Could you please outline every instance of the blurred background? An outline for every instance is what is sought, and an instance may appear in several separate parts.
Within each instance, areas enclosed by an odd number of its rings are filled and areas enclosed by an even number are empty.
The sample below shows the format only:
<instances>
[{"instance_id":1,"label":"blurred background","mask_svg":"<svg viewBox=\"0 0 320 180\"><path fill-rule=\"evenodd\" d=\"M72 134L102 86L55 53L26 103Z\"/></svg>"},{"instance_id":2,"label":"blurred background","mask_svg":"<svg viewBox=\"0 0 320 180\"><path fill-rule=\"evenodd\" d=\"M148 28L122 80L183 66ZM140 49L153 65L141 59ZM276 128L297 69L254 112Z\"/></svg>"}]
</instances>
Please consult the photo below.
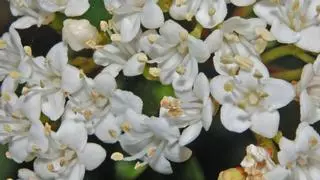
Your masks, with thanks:
<instances>
[{"instance_id":1,"label":"blurred background","mask_svg":"<svg viewBox=\"0 0 320 180\"><path fill-rule=\"evenodd\" d=\"M221 125L218 114L213 121L211 129L207 132L202 131L201 135L192 143L187 146L193 150L193 155L191 159L184 163L176 164L172 163L174 171L173 175L162 175L148 168L139 176L133 169L134 164L126 163L116 163L109 159L112 152L120 150L118 144L113 145L103 144L94 137L90 137L88 141L100 143L108 151L108 156L103 164L98 168L90 172L86 172L85 179L89 180L110 179L121 179L170 180L175 180L179 179L186 180L199 180L208 179L213 180L217 179L219 172L226 169L238 166L245 154L245 147L252 143L256 143L255 137L250 131L240 134L229 132ZM144 112L148 115L157 115L159 107L159 100L165 95L170 95L167 86L164 90L159 82L147 80L142 76L126 78L119 75L118 82L119 87L131 91L142 98L144 102L149 104L144 104ZM22 39L24 45L32 46L35 56L46 55L47 51L56 43L61 42L61 35L49 27L44 26L40 28L34 27L27 30L20 31ZM286 137L295 138L295 130L299 122L299 105L293 101L290 105L280 110L281 116L281 120L280 129ZM27 167L32 169L32 163L17 164L5 157L6 145L0 145L0 180L4 180L7 178L16 178L17 170L22 167ZM0 1L0 33L1 35L8 30L10 23L15 19L10 14L9 6L6 0ZM217 74L214 72L211 59L204 64L200 64L200 71L204 72L208 77L212 77ZM291 65L290 61L294 57L285 57L287 61L280 61ZM91 74L95 74L100 68L93 68ZM90 52L84 52L85 56L90 56Z\"/></svg>"}]
</instances>

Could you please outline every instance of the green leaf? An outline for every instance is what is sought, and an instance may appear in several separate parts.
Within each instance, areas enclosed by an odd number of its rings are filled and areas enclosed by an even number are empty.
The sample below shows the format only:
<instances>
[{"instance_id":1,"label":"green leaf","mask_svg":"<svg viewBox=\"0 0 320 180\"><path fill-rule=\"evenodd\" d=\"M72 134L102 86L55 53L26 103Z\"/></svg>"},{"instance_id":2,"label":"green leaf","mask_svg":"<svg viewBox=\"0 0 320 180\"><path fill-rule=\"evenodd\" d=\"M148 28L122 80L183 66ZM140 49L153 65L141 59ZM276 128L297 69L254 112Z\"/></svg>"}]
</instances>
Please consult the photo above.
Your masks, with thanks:
<instances>
[{"instance_id":1,"label":"green leaf","mask_svg":"<svg viewBox=\"0 0 320 180\"><path fill-rule=\"evenodd\" d=\"M202 169L199 163L196 158L197 157L193 157L188 161L187 161L185 166L184 173L185 178L183 179L198 180L204 180L205 178L204 174L203 173Z\"/></svg>"},{"instance_id":2,"label":"green leaf","mask_svg":"<svg viewBox=\"0 0 320 180\"><path fill-rule=\"evenodd\" d=\"M11 160L6 158L5 154L7 151L7 147L0 145L0 160L1 164L0 173L0 179L3 180L11 177L15 177L17 172L17 169L18 165L14 163L15 162Z\"/></svg>"},{"instance_id":3,"label":"green leaf","mask_svg":"<svg viewBox=\"0 0 320 180\"><path fill-rule=\"evenodd\" d=\"M139 177L140 174L144 172L147 167L148 166L144 166L140 168L136 169L134 169L135 164L134 162L118 161L120 162L116 162L115 166L116 174L117 179L122 180L133 180Z\"/></svg>"},{"instance_id":4,"label":"green leaf","mask_svg":"<svg viewBox=\"0 0 320 180\"><path fill-rule=\"evenodd\" d=\"M108 20L112 18L112 16L106 9L103 0L90 0L90 7L86 13L84 15L80 16L80 18L84 18L89 20L91 24L95 26L99 29L100 25L100 21L104 20Z\"/></svg>"}]
</instances>

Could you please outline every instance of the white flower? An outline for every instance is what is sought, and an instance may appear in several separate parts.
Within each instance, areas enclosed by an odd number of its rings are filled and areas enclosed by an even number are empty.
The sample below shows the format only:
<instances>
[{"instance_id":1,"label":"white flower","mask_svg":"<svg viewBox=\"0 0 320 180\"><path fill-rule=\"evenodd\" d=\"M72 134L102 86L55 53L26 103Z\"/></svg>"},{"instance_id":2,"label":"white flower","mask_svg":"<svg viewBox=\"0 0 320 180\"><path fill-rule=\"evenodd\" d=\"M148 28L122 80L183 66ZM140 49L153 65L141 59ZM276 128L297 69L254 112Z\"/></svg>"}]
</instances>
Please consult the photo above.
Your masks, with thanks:
<instances>
[{"instance_id":1,"label":"white flower","mask_svg":"<svg viewBox=\"0 0 320 180\"><path fill-rule=\"evenodd\" d=\"M278 153L278 158L281 165L286 167L287 169L291 171L290 175L288 179L299 179L318 180L320 176L319 165L320 165L319 156L320 148L319 144L320 140L319 134L310 126L306 123L302 122L299 126L296 132L296 137L294 141L289 140L284 137L281 138L279 144L280 150Z\"/></svg>"},{"instance_id":2,"label":"white flower","mask_svg":"<svg viewBox=\"0 0 320 180\"><path fill-rule=\"evenodd\" d=\"M175 0L172 5L170 9L170 16L177 20L186 20L184 19L191 21L194 15L195 16L197 20L203 27L208 28L212 28L219 24L223 21L227 14L227 7L225 1L226 0Z\"/></svg>"},{"instance_id":3,"label":"white flower","mask_svg":"<svg viewBox=\"0 0 320 180\"><path fill-rule=\"evenodd\" d=\"M263 0L254 5L254 10L255 14L261 18L265 19L271 27L271 32L280 43L294 44L303 49L314 52L320 52L320 43L319 45L320 37L319 14L318 8L320 4L319 0L306 0L302 1L298 0Z\"/></svg>"},{"instance_id":4,"label":"white flower","mask_svg":"<svg viewBox=\"0 0 320 180\"><path fill-rule=\"evenodd\" d=\"M213 59L215 68L218 73L224 75L236 75L243 72L258 73L264 76L269 76L269 73L267 69L260 59L259 54L264 51L267 45L267 42L273 40L273 36L266 29L266 23L258 18L244 19L237 17L232 17L226 21L221 25L221 29L216 30L208 36L205 41L211 51L212 52L216 52Z\"/></svg>"},{"instance_id":5,"label":"white flower","mask_svg":"<svg viewBox=\"0 0 320 180\"><path fill-rule=\"evenodd\" d=\"M36 173L28 169L22 168L24 169L19 169L18 173L18 177L19 179L17 180L41 180L39 176L36 175Z\"/></svg>"},{"instance_id":6,"label":"white flower","mask_svg":"<svg viewBox=\"0 0 320 180\"><path fill-rule=\"evenodd\" d=\"M164 84L168 84L173 83L174 89L181 91L186 90L191 88L194 80L198 73L198 67L197 63L203 63L209 58L210 54L206 45L203 41L189 35L188 31L172 20L168 20L159 30L160 36L155 39L149 48L145 48L146 46L141 46L146 53L153 59L148 62L151 63L157 63L158 67L160 70L160 81ZM152 39L152 36L148 36Z\"/></svg>"},{"instance_id":7,"label":"white flower","mask_svg":"<svg viewBox=\"0 0 320 180\"><path fill-rule=\"evenodd\" d=\"M287 178L288 172L286 169L279 166L274 163L270 156L270 154L263 148L252 144L248 146L247 145L246 151L247 153L244 159L242 160L241 165L246 173L248 179L261 178L267 180L272 180L276 179L280 180L284 180Z\"/></svg>"},{"instance_id":8,"label":"white flower","mask_svg":"<svg viewBox=\"0 0 320 180\"><path fill-rule=\"evenodd\" d=\"M214 77L211 81L211 94L222 105L221 112L221 121L224 127L231 131L241 133L249 128L256 133L269 138L273 137L278 130L279 122L279 112L276 110L285 106L294 99L294 90L290 83L278 79L270 78L256 78L248 74L239 74L237 77L233 77L221 75Z\"/></svg>"},{"instance_id":9,"label":"white flower","mask_svg":"<svg viewBox=\"0 0 320 180\"><path fill-rule=\"evenodd\" d=\"M4 94L3 97L6 101L1 105L3 106L0 112L0 143L4 144L8 142L8 157L19 163L27 160L31 158L36 154L41 153L45 153L48 149L48 140L45 134L45 129L40 120L40 105L34 102L39 101L40 97L39 95L29 96L30 97L20 96L19 100L15 94Z\"/></svg>"},{"instance_id":10,"label":"white flower","mask_svg":"<svg viewBox=\"0 0 320 180\"><path fill-rule=\"evenodd\" d=\"M212 117L214 112L214 105L210 97L210 90L209 81L203 73L199 73L194 83L193 88L190 92L186 92L182 94L177 93L179 100L171 97L164 97L161 102L160 116L164 117L168 120L170 124L174 125L180 128L185 128L182 132L179 141L179 145L185 145L191 142L198 137L201 131L202 127L207 131L209 130L212 121Z\"/></svg>"},{"instance_id":11,"label":"white flower","mask_svg":"<svg viewBox=\"0 0 320 180\"><path fill-rule=\"evenodd\" d=\"M97 49L93 56L95 63L100 65L105 66L104 72L107 72L114 76L118 75L119 71L123 70L124 76L134 76L142 74L144 70L145 64L148 63L148 58L145 53L141 52L139 42L140 38L143 39L151 32L147 31L141 35L139 33L131 42L120 42L115 40L111 43L106 45L102 48ZM106 31L112 31L111 28ZM110 27L112 23L107 25ZM111 35L110 32L107 34Z\"/></svg>"},{"instance_id":12,"label":"white flower","mask_svg":"<svg viewBox=\"0 0 320 180\"><path fill-rule=\"evenodd\" d=\"M55 1L49 0L36 0L38 4L40 9L44 11L53 13L56 12L62 12L67 16L79 16L85 13L89 8L90 7L89 0L53 0ZM21 0L24 1L26 0Z\"/></svg>"},{"instance_id":13,"label":"white flower","mask_svg":"<svg viewBox=\"0 0 320 180\"><path fill-rule=\"evenodd\" d=\"M309 123L312 124L320 120L320 56L318 56L317 60L312 64L308 64L304 66L300 81L299 82L296 86L297 90L297 95L300 96L300 107L301 121L304 121Z\"/></svg>"},{"instance_id":14,"label":"white flower","mask_svg":"<svg viewBox=\"0 0 320 180\"><path fill-rule=\"evenodd\" d=\"M257 1L255 0L224 0L228 3L231 3L236 6L241 6L239 7L244 6L248 6L253 4Z\"/></svg>"},{"instance_id":15,"label":"white flower","mask_svg":"<svg viewBox=\"0 0 320 180\"><path fill-rule=\"evenodd\" d=\"M70 94L74 93L80 89L82 85L80 76L80 72L77 68L72 66L68 64L67 48L65 44L61 42L52 47L45 58L43 57L38 57L33 60L33 72L30 80L28 81L31 87L26 89L26 92L31 95L35 93L40 93L42 96L41 100L42 112L52 120L56 120L63 114L65 105L65 97Z\"/></svg>"},{"instance_id":16,"label":"white flower","mask_svg":"<svg viewBox=\"0 0 320 180\"><path fill-rule=\"evenodd\" d=\"M98 42L97 43L99 34L98 31L95 27L91 25L89 21L85 19L77 20L70 19L66 19L63 23L62 36L64 41L67 42L74 51L79 51L86 48L94 48Z\"/></svg>"},{"instance_id":17,"label":"white flower","mask_svg":"<svg viewBox=\"0 0 320 180\"><path fill-rule=\"evenodd\" d=\"M150 29L154 29L158 28L163 24L164 20L163 13L161 9L154 0L123 0L125 1L119 0L105 0L105 5L107 10L113 14L113 19L115 22L117 27L120 31L118 34L122 42L128 42L135 38L138 33L139 33L140 29L140 24L142 24L145 28Z\"/></svg>"},{"instance_id":18,"label":"white flower","mask_svg":"<svg viewBox=\"0 0 320 180\"><path fill-rule=\"evenodd\" d=\"M85 170L89 170L89 171L93 170L99 166L104 160L106 156L106 152L100 145L93 143L86 143L82 151L76 151L63 145L56 144L52 144L52 148L52 154L47 156L43 155L37 158L34 162L34 170L36 175L43 179L71 179L82 180L85 174ZM75 133L73 136L77 136ZM54 145L57 147L53 147Z\"/></svg>"},{"instance_id":19,"label":"white flower","mask_svg":"<svg viewBox=\"0 0 320 180\"><path fill-rule=\"evenodd\" d=\"M172 173L172 169L169 160L176 162L183 162L190 158L192 152L187 148L179 145L178 140L180 134L178 128L172 127L168 124L167 120L163 118L158 118L152 117L151 119L144 117L134 116L131 118L127 119L126 124L127 130L125 134L121 135L120 140L120 144L124 151L128 152L132 156L126 157L119 153L114 153L111 158L115 160L133 161L139 159L143 161L142 163L138 162L135 168L138 168L147 164L156 171L164 174L168 174Z\"/></svg>"},{"instance_id":20,"label":"white flower","mask_svg":"<svg viewBox=\"0 0 320 180\"><path fill-rule=\"evenodd\" d=\"M24 83L30 76L32 72L31 59L31 48L28 46L23 47L21 43L21 39L17 31L11 25L9 33L4 33L0 40L0 80L3 81L1 87L1 93L9 92L13 92L17 89L18 83Z\"/></svg>"}]
</instances>

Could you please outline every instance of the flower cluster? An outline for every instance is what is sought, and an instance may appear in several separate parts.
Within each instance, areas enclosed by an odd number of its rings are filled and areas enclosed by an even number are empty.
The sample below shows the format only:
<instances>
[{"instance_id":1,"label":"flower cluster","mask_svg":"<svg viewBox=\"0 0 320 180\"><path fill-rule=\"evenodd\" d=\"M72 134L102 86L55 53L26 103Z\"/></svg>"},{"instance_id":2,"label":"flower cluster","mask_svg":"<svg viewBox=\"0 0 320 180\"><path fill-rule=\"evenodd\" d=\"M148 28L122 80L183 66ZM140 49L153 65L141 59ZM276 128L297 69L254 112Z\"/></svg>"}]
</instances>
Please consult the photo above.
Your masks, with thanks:
<instances>
[{"instance_id":1,"label":"flower cluster","mask_svg":"<svg viewBox=\"0 0 320 180\"><path fill-rule=\"evenodd\" d=\"M301 123L298 127L296 141L291 141L283 137L279 141L280 150L278 154L279 164L275 162L264 148L252 145L247 147L247 155L241 163L246 179L305 179L316 180L320 179L319 144L320 137L310 125L320 120L320 55L314 63L305 65L300 81L294 85L284 80L272 77L260 56L271 42L294 44L302 49L316 53L320 53L319 1L315 0L231 0L174 0L168 3L168 14L164 14L163 8L157 0L105 0L104 4L107 11L112 15L112 19L100 21L100 27L96 28L86 19L72 19L71 17L83 15L90 7L88 0L9 0L12 14L19 17L0 39L0 77L2 81L0 105L0 143L8 145L7 157L18 163L33 161L34 170L20 169L17 176L22 180L33 179L84 179L85 170L92 170L98 167L105 159L107 155L103 147L95 143L88 142L88 135L95 135L101 142L110 144L119 143L124 152L111 152L110 159L117 161L136 161L135 169L148 165L158 173L169 174L173 171L170 162L184 162L191 157L192 151L186 146L197 138L202 130L209 131L212 121L221 106L219 115L223 126L230 131L241 133L249 129L253 132L266 138L273 138L278 132L280 117L278 110L298 97L301 107ZM143 101L131 92L119 89L115 78L121 73L127 76L136 76L146 74L166 85L171 85L176 95L163 97L160 103L159 117L152 117L143 114ZM52 47L46 56L33 56L32 47L22 45L18 30L28 28L34 25L46 25L53 21L57 12L65 14L68 18L63 22L62 35L63 40ZM94 63L101 66L103 70L93 77L71 64L67 50L80 51L84 49L92 49ZM227 17L229 2L233 6L245 6L252 5L257 18ZM213 61L212 71L216 71L218 75L210 79L200 70L198 64ZM181 24L182 20L197 22L193 32ZM229 175L225 172L220 175L219 179L228 179ZM109 43L102 43L102 36L109 39ZM202 32L203 28L207 29L205 37ZM199 26L201 32L197 34Z\"/></svg>"}]
</instances>

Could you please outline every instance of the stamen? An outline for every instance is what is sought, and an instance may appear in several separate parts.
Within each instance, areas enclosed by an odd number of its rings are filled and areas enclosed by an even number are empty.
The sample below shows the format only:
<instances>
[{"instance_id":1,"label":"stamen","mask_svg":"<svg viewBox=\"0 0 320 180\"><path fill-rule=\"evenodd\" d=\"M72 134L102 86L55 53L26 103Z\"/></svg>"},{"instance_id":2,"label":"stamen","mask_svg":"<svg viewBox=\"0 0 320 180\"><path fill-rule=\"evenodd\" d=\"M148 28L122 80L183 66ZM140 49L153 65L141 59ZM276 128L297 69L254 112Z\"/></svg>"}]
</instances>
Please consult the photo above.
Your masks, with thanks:
<instances>
[{"instance_id":1,"label":"stamen","mask_svg":"<svg viewBox=\"0 0 320 180\"><path fill-rule=\"evenodd\" d=\"M236 63L240 66L240 68L246 71L251 71L253 67L253 62L247 57L245 57L237 55L236 54L235 59Z\"/></svg>"},{"instance_id":2,"label":"stamen","mask_svg":"<svg viewBox=\"0 0 320 180\"><path fill-rule=\"evenodd\" d=\"M122 39L121 35L119 34L112 34L111 36L111 40L116 42L120 42Z\"/></svg>"},{"instance_id":3,"label":"stamen","mask_svg":"<svg viewBox=\"0 0 320 180\"><path fill-rule=\"evenodd\" d=\"M137 58L139 62L144 63L148 62L148 58L146 54L142 53L139 53L138 56L138 58Z\"/></svg>"},{"instance_id":4,"label":"stamen","mask_svg":"<svg viewBox=\"0 0 320 180\"><path fill-rule=\"evenodd\" d=\"M260 37L267 41L274 41L275 39L275 38L270 31L269 31L265 28L259 27L255 29L256 34Z\"/></svg>"},{"instance_id":5,"label":"stamen","mask_svg":"<svg viewBox=\"0 0 320 180\"><path fill-rule=\"evenodd\" d=\"M215 15L216 11L216 9L214 8L210 8L208 12L208 15L211 16Z\"/></svg>"},{"instance_id":6,"label":"stamen","mask_svg":"<svg viewBox=\"0 0 320 180\"><path fill-rule=\"evenodd\" d=\"M156 40L157 42L158 36L154 34L151 34L147 36L147 38L150 44L151 43L152 45Z\"/></svg>"},{"instance_id":7,"label":"stamen","mask_svg":"<svg viewBox=\"0 0 320 180\"><path fill-rule=\"evenodd\" d=\"M9 74L10 77L14 79L17 79L21 77L21 74L19 72L15 71L11 71Z\"/></svg>"},{"instance_id":8,"label":"stamen","mask_svg":"<svg viewBox=\"0 0 320 180\"><path fill-rule=\"evenodd\" d=\"M152 67L150 68L149 69L149 74L154 77L159 77L160 75L161 69L160 68Z\"/></svg>"},{"instance_id":9,"label":"stamen","mask_svg":"<svg viewBox=\"0 0 320 180\"><path fill-rule=\"evenodd\" d=\"M182 65L180 65L176 68L176 72L181 75L183 75L185 72L186 71L184 66Z\"/></svg>"},{"instance_id":10,"label":"stamen","mask_svg":"<svg viewBox=\"0 0 320 180\"><path fill-rule=\"evenodd\" d=\"M234 42L239 42L240 40L238 36L234 33L225 33L224 36L227 41Z\"/></svg>"},{"instance_id":11,"label":"stamen","mask_svg":"<svg viewBox=\"0 0 320 180\"><path fill-rule=\"evenodd\" d=\"M124 159L124 158L123 154L119 152L116 152L111 155L111 159L115 161L120 161Z\"/></svg>"},{"instance_id":12,"label":"stamen","mask_svg":"<svg viewBox=\"0 0 320 180\"><path fill-rule=\"evenodd\" d=\"M113 138L117 138L118 136L117 132L114 130L108 130L109 135Z\"/></svg>"},{"instance_id":13,"label":"stamen","mask_svg":"<svg viewBox=\"0 0 320 180\"><path fill-rule=\"evenodd\" d=\"M248 97L248 101L250 105L254 105L254 106L258 105L258 104L260 100L259 96L255 92L251 92L253 93L250 93Z\"/></svg>"},{"instance_id":14,"label":"stamen","mask_svg":"<svg viewBox=\"0 0 320 180\"><path fill-rule=\"evenodd\" d=\"M25 46L23 47L25 52L28 56L32 56L32 50L30 46Z\"/></svg>"},{"instance_id":15,"label":"stamen","mask_svg":"<svg viewBox=\"0 0 320 180\"><path fill-rule=\"evenodd\" d=\"M234 90L234 86L233 82L229 81L225 83L224 86L224 90L227 92L232 92Z\"/></svg>"},{"instance_id":16,"label":"stamen","mask_svg":"<svg viewBox=\"0 0 320 180\"><path fill-rule=\"evenodd\" d=\"M50 135L52 130L51 129L51 125L49 123L45 123L44 130L46 136L49 136Z\"/></svg>"},{"instance_id":17,"label":"stamen","mask_svg":"<svg viewBox=\"0 0 320 180\"><path fill-rule=\"evenodd\" d=\"M187 40L189 35L188 32L184 31L180 31L182 32L179 32L179 36L181 40L182 41L186 41Z\"/></svg>"},{"instance_id":18,"label":"stamen","mask_svg":"<svg viewBox=\"0 0 320 180\"><path fill-rule=\"evenodd\" d=\"M123 131L127 133L130 132L130 131L132 128L131 124L127 121L123 121L125 122L121 123L120 127L122 130Z\"/></svg>"},{"instance_id":19,"label":"stamen","mask_svg":"<svg viewBox=\"0 0 320 180\"><path fill-rule=\"evenodd\" d=\"M109 26L107 22L105 21L100 21L100 27L101 31L106 32L109 28Z\"/></svg>"},{"instance_id":20,"label":"stamen","mask_svg":"<svg viewBox=\"0 0 320 180\"><path fill-rule=\"evenodd\" d=\"M193 14L189 12L189 14L188 12L185 16L185 19L188 21L192 21L192 19L194 15Z\"/></svg>"},{"instance_id":21,"label":"stamen","mask_svg":"<svg viewBox=\"0 0 320 180\"><path fill-rule=\"evenodd\" d=\"M12 127L8 124L4 124L3 126L3 130L8 133L14 132L13 131Z\"/></svg>"}]
</instances>

